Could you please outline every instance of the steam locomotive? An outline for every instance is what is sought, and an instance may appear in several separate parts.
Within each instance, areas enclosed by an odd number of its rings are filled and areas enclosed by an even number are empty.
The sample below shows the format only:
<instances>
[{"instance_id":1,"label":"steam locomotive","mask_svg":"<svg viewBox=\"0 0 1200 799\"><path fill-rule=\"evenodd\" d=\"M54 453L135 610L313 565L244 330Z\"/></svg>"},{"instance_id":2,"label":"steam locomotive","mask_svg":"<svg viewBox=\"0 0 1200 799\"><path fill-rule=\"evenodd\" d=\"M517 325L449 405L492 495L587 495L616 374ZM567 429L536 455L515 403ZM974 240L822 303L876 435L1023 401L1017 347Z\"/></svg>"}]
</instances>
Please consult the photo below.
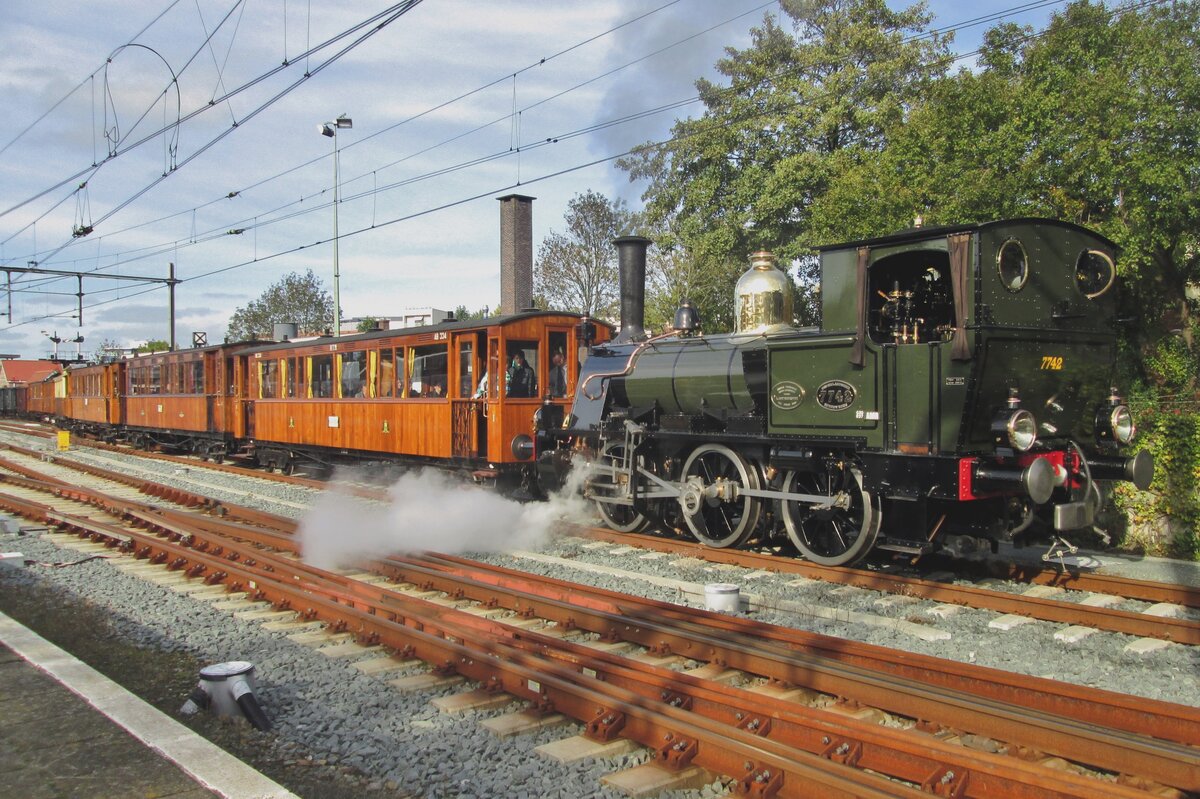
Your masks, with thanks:
<instances>
[{"instance_id":1,"label":"steam locomotive","mask_svg":"<svg viewBox=\"0 0 1200 799\"><path fill-rule=\"evenodd\" d=\"M71 369L0 402L6 411L50 417L66 429L136 446L240 458L283 471L315 471L345 462L421 464L449 468L531 497L560 486L581 455L588 465L584 491L608 526L627 532L657 526L681 529L713 548L790 540L804 557L827 566L852 564L875 549L915 556L941 548L959 554L1089 527L1103 503L1105 484L1122 479L1147 488L1154 470L1149 453L1126 454L1137 429L1111 377L1116 356L1116 245L1081 226L1045 219L1014 220L921 229L821 248L820 327L793 327L791 282L768 253L756 253L737 286L735 333L706 336L693 306L682 304L668 333L648 337L642 324L647 238L618 238L622 303L620 333L580 315L529 310L489 319L289 342L223 344ZM507 379L518 363L528 370L521 392Z\"/></svg>"},{"instance_id":2,"label":"steam locomotive","mask_svg":"<svg viewBox=\"0 0 1200 799\"><path fill-rule=\"evenodd\" d=\"M1064 221L1026 218L911 230L820 248L820 327L794 328L791 284L769 253L756 253L736 289L736 332L704 335L695 309L684 302L669 333L647 337L643 329L642 303L647 239L619 238L623 325L615 340L591 345L570 407L545 405L536 419L539 480L547 487L559 484L579 452L592 459L584 490L610 528L633 532L653 525L680 528L712 548L789 539L805 558L826 565L851 565L875 549L913 556L940 549L960 554L1089 527L1104 501L1104 484L1122 479L1146 489L1154 467L1149 453L1125 454L1137 431L1129 409L1114 386L1117 245L1094 232Z\"/></svg>"}]
</instances>

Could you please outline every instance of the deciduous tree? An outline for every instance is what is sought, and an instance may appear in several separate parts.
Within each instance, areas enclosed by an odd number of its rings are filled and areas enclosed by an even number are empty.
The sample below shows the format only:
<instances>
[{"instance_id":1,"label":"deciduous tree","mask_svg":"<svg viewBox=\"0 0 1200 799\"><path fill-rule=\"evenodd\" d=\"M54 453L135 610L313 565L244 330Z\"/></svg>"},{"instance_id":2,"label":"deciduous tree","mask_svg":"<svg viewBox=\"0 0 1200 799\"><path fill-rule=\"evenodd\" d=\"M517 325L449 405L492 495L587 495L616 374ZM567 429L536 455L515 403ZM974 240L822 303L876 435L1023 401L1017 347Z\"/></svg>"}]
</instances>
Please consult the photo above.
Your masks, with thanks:
<instances>
[{"instance_id":1,"label":"deciduous tree","mask_svg":"<svg viewBox=\"0 0 1200 799\"><path fill-rule=\"evenodd\" d=\"M721 286L711 299L697 302L702 312L719 330L732 322L732 286L753 250L767 249L801 268L803 284L812 284L812 247L827 240L812 237L811 206L858 160L885 147L887 133L949 65L945 37L914 35L924 32L930 19L923 4L895 12L881 0L782 0L781 8L793 27L791 33L770 13L752 33L752 45L744 50L729 49L716 68L730 81L726 87L702 80L697 83L706 110L700 118L676 122L670 143L646 147L620 163L633 180L649 181L643 197L649 223L658 227L669 220L672 236L660 243L668 250L682 245L700 286Z\"/></svg>"},{"instance_id":2,"label":"deciduous tree","mask_svg":"<svg viewBox=\"0 0 1200 799\"><path fill-rule=\"evenodd\" d=\"M295 323L301 333L320 333L330 326L333 315L333 301L322 281L310 269L304 274L290 273L268 288L259 298L236 310L230 318L226 340L237 341L270 337L275 323Z\"/></svg>"},{"instance_id":3,"label":"deciduous tree","mask_svg":"<svg viewBox=\"0 0 1200 799\"><path fill-rule=\"evenodd\" d=\"M616 317L619 298L617 256L612 241L616 237L630 232L635 219L621 200L611 201L602 194L589 190L570 199L564 218L566 230L560 233L552 230L540 245L535 263L534 292L548 303L550 307L610 319Z\"/></svg>"}]
</instances>

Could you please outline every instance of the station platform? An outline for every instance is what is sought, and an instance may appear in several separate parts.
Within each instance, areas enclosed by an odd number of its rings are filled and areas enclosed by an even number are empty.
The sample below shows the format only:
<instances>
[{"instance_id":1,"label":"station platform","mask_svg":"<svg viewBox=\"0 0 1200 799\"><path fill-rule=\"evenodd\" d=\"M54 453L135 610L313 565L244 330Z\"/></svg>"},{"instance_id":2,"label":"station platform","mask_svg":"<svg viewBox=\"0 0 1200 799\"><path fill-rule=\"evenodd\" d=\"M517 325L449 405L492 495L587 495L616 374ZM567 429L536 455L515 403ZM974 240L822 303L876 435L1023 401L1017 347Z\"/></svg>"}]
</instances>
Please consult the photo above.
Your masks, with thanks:
<instances>
[{"instance_id":1,"label":"station platform","mask_svg":"<svg viewBox=\"0 0 1200 799\"><path fill-rule=\"evenodd\" d=\"M1 612L0 617L0 795L30 799L77 797L81 799L124 799L128 797L186 799L225 797L232 799L297 799L295 795Z\"/></svg>"}]
</instances>

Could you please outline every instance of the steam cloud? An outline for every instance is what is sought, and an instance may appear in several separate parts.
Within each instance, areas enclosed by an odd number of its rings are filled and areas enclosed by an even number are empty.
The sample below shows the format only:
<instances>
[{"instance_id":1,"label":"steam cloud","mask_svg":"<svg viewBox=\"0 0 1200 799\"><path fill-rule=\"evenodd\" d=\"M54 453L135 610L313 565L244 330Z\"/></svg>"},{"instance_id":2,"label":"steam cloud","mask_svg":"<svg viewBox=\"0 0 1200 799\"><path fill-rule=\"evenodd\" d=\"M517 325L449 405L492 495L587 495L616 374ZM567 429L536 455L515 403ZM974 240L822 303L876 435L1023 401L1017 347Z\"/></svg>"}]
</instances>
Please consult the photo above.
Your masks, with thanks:
<instances>
[{"instance_id":1,"label":"steam cloud","mask_svg":"<svg viewBox=\"0 0 1200 799\"><path fill-rule=\"evenodd\" d=\"M366 501L352 496L336 482L321 496L301 522L298 534L302 556L305 562L324 569L345 568L370 558L399 553L429 550L449 554L468 552L496 552L540 547L560 520L584 523L594 520L590 507L578 491L586 469L575 468L563 490L545 502L520 503L438 471L423 470L407 473L388 489L390 504Z\"/></svg>"}]
</instances>

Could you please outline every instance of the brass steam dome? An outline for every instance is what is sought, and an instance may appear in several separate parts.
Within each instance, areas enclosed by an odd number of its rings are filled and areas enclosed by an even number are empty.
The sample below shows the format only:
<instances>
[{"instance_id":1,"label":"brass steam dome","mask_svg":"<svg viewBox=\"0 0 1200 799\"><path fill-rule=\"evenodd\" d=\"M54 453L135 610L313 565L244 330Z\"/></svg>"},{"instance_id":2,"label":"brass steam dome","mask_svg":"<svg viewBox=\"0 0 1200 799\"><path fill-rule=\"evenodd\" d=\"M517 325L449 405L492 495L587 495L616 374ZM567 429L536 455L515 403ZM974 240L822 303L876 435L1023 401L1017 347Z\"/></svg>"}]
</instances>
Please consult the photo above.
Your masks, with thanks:
<instances>
[{"instance_id":1,"label":"brass steam dome","mask_svg":"<svg viewBox=\"0 0 1200 799\"><path fill-rule=\"evenodd\" d=\"M776 257L768 252L756 252L751 255L751 266L740 278L736 287L736 333L762 333L776 327L792 325L793 316L793 304L790 278L776 267Z\"/></svg>"}]
</instances>

